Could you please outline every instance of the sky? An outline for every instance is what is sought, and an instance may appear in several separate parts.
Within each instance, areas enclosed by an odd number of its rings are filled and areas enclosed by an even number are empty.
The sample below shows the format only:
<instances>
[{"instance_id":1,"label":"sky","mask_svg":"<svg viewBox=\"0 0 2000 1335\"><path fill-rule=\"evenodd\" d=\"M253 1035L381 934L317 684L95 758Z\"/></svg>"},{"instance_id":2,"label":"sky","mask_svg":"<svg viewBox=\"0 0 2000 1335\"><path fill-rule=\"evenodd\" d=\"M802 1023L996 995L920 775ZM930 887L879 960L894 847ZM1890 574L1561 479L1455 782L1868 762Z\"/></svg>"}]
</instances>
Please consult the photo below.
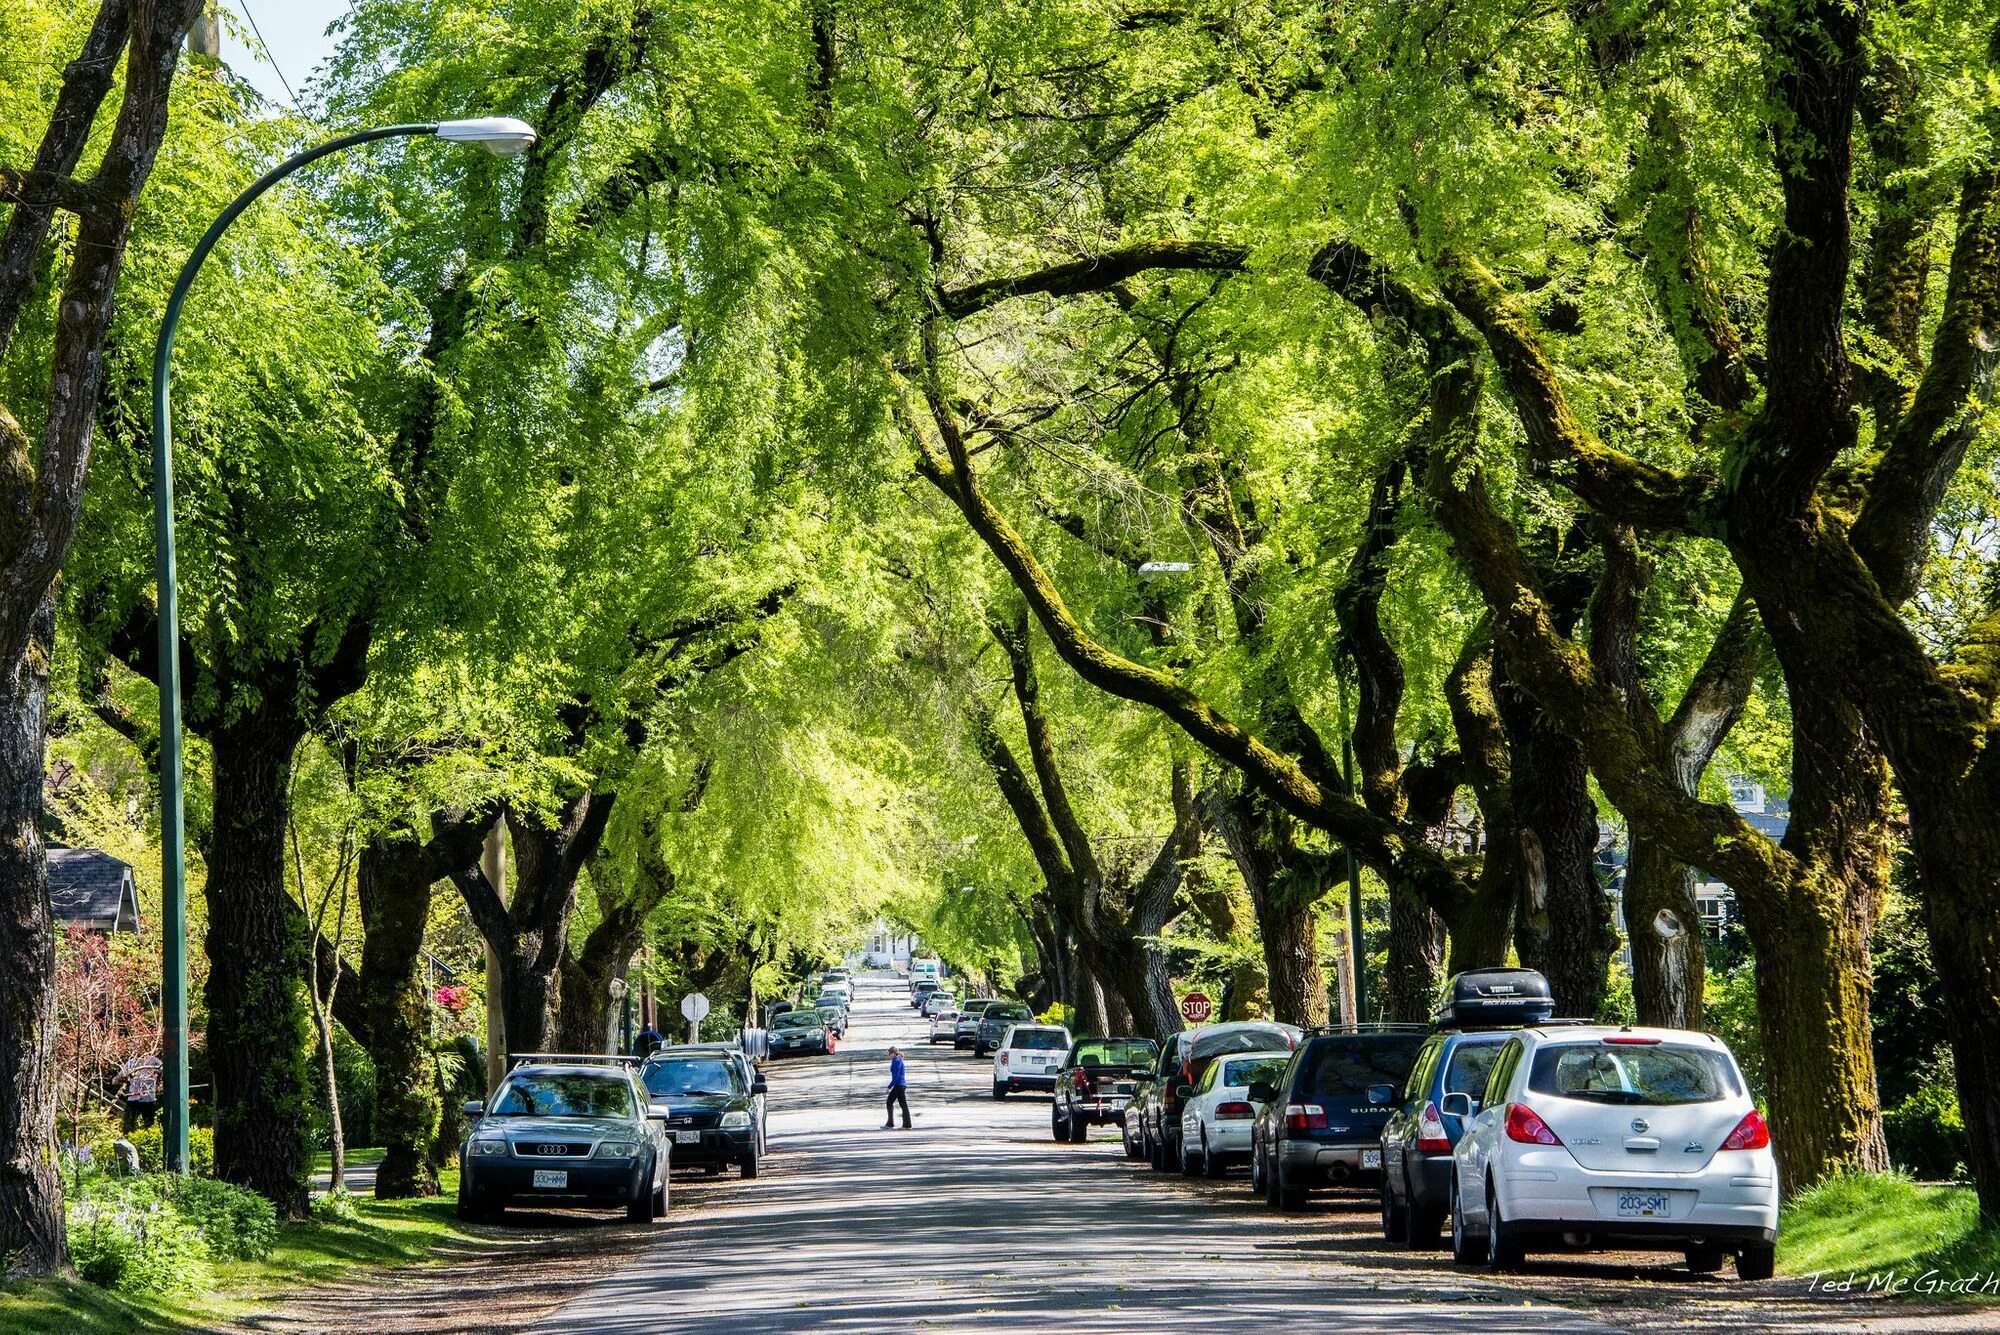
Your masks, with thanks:
<instances>
[{"instance_id":1,"label":"sky","mask_svg":"<svg viewBox=\"0 0 2000 1335\"><path fill-rule=\"evenodd\" d=\"M317 66L332 52L333 44L325 34L329 25L349 11L349 0L223 0L223 6L235 16L224 21L224 58L228 64L266 96L282 106L293 102L275 70L281 70L294 89L302 90ZM268 55L254 54L244 41L250 36L246 12L256 25L268 47Z\"/></svg>"}]
</instances>

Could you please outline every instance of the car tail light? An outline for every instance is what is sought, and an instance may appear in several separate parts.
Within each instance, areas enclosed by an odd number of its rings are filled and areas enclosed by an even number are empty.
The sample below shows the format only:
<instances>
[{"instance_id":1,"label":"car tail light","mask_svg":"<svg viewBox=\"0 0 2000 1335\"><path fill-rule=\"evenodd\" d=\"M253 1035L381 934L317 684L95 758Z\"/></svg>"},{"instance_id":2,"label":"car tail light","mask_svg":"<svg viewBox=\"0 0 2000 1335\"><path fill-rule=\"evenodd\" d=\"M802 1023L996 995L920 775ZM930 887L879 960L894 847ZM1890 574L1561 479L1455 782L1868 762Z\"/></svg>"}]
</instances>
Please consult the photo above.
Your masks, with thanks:
<instances>
[{"instance_id":1,"label":"car tail light","mask_svg":"<svg viewBox=\"0 0 2000 1335\"><path fill-rule=\"evenodd\" d=\"M1010 1064L1010 1054L1003 1050L999 1055L999 1065L1006 1066Z\"/></svg>"},{"instance_id":2,"label":"car tail light","mask_svg":"<svg viewBox=\"0 0 2000 1335\"><path fill-rule=\"evenodd\" d=\"M1520 1143L1556 1146L1562 1143L1541 1117L1525 1104L1512 1103L1507 1106L1505 1121L1505 1133L1509 1139Z\"/></svg>"},{"instance_id":3,"label":"car tail light","mask_svg":"<svg viewBox=\"0 0 2000 1335\"><path fill-rule=\"evenodd\" d=\"M1725 1150L1751 1150L1767 1148L1770 1144L1769 1130L1765 1118L1753 1108L1742 1119L1720 1147Z\"/></svg>"},{"instance_id":4,"label":"car tail light","mask_svg":"<svg viewBox=\"0 0 2000 1335\"><path fill-rule=\"evenodd\" d=\"M1420 1153L1449 1153L1452 1147L1439 1111L1435 1103L1427 1101L1419 1115L1416 1148Z\"/></svg>"},{"instance_id":5,"label":"car tail light","mask_svg":"<svg viewBox=\"0 0 2000 1335\"><path fill-rule=\"evenodd\" d=\"M1254 1116L1254 1109L1250 1103L1233 1101L1217 1105L1214 1115L1218 1120L1235 1119L1247 1119Z\"/></svg>"},{"instance_id":6,"label":"car tail light","mask_svg":"<svg viewBox=\"0 0 2000 1335\"><path fill-rule=\"evenodd\" d=\"M1606 1044L1627 1045L1657 1045L1662 1041L1658 1038L1633 1035L1626 1035L1620 1034L1606 1036L1603 1040Z\"/></svg>"},{"instance_id":7,"label":"car tail light","mask_svg":"<svg viewBox=\"0 0 2000 1335\"><path fill-rule=\"evenodd\" d=\"M1294 1103L1286 1105L1285 1114L1285 1125L1287 1130L1296 1131L1324 1130L1328 1124L1323 1106L1316 1104L1302 1104Z\"/></svg>"}]
</instances>

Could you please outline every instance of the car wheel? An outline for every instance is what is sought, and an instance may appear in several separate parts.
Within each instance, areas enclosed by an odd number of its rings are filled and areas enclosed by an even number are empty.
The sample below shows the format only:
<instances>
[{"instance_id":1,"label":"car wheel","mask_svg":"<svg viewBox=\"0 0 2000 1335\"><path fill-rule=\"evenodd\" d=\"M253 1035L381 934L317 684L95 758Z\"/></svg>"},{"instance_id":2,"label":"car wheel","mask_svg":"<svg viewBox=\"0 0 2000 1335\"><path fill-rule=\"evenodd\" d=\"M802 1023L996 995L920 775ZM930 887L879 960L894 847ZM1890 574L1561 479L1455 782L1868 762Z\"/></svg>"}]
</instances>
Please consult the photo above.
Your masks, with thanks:
<instances>
[{"instance_id":1,"label":"car wheel","mask_svg":"<svg viewBox=\"0 0 2000 1335\"><path fill-rule=\"evenodd\" d=\"M1190 1151L1186 1138L1185 1131L1183 1131L1182 1145L1178 1156L1179 1170L1182 1176L1191 1177L1199 1175L1204 1167L1202 1159Z\"/></svg>"},{"instance_id":2,"label":"car wheel","mask_svg":"<svg viewBox=\"0 0 2000 1335\"><path fill-rule=\"evenodd\" d=\"M757 1153L753 1147L739 1162L739 1174L742 1179L753 1179L758 1176L759 1168L759 1161Z\"/></svg>"},{"instance_id":3,"label":"car wheel","mask_svg":"<svg viewBox=\"0 0 2000 1335\"><path fill-rule=\"evenodd\" d=\"M456 1217L462 1221L473 1222L488 1222L493 1216L493 1209L478 1202L462 1190L456 1200Z\"/></svg>"},{"instance_id":4,"label":"car wheel","mask_svg":"<svg viewBox=\"0 0 2000 1335\"><path fill-rule=\"evenodd\" d=\"M627 1204L626 1217L629 1222L640 1223L651 1223L658 1217L655 1208L656 1193L649 1184L642 1184L635 1195L634 1199Z\"/></svg>"},{"instance_id":5,"label":"car wheel","mask_svg":"<svg viewBox=\"0 0 2000 1335\"><path fill-rule=\"evenodd\" d=\"M1060 1105L1052 1106L1051 1115L1052 1138L1059 1143L1067 1143L1071 1139L1069 1120L1062 1115Z\"/></svg>"},{"instance_id":6,"label":"car wheel","mask_svg":"<svg viewBox=\"0 0 2000 1335\"><path fill-rule=\"evenodd\" d=\"M1068 1130L1069 1138L1072 1143L1084 1143L1088 1138L1089 1123L1080 1117L1072 1116L1068 1121Z\"/></svg>"},{"instance_id":7,"label":"car wheel","mask_svg":"<svg viewBox=\"0 0 2000 1335\"><path fill-rule=\"evenodd\" d=\"M719 1176L724 1170L724 1165L717 1163L712 1163L703 1166L705 1175L710 1177Z\"/></svg>"},{"instance_id":8,"label":"car wheel","mask_svg":"<svg viewBox=\"0 0 2000 1335\"><path fill-rule=\"evenodd\" d=\"M669 1203L669 1186L664 1177L655 1190L654 1195L654 1204L656 1215L665 1216Z\"/></svg>"},{"instance_id":9,"label":"car wheel","mask_svg":"<svg viewBox=\"0 0 2000 1335\"><path fill-rule=\"evenodd\" d=\"M1225 1176L1226 1166L1221 1156L1210 1149L1204 1133L1202 1163L1204 1176L1213 1179L1219 1179Z\"/></svg>"},{"instance_id":10,"label":"car wheel","mask_svg":"<svg viewBox=\"0 0 2000 1335\"><path fill-rule=\"evenodd\" d=\"M1760 1244L1743 1248L1736 1254L1736 1270L1738 1279L1748 1281L1761 1281L1770 1279L1774 1273L1775 1263L1775 1247L1769 1244Z\"/></svg>"},{"instance_id":11,"label":"car wheel","mask_svg":"<svg viewBox=\"0 0 2000 1335\"><path fill-rule=\"evenodd\" d=\"M1496 1273L1519 1269L1524 1259L1524 1247L1512 1233L1503 1217L1497 1193L1489 1179L1487 1192L1486 1268Z\"/></svg>"},{"instance_id":12,"label":"car wheel","mask_svg":"<svg viewBox=\"0 0 2000 1335\"><path fill-rule=\"evenodd\" d=\"M1688 1248L1685 1253L1687 1266L1693 1274L1711 1274L1719 1272L1725 1260L1725 1254L1722 1248L1716 1246L1709 1245Z\"/></svg>"},{"instance_id":13,"label":"car wheel","mask_svg":"<svg viewBox=\"0 0 2000 1335\"><path fill-rule=\"evenodd\" d=\"M1007 1096L1008 1091L1004 1084L995 1083L992 1088L992 1097L996 1100L1004 1100Z\"/></svg>"},{"instance_id":14,"label":"car wheel","mask_svg":"<svg viewBox=\"0 0 2000 1335\"><path fill-rule=\"evenodd\" d=\"M1260 1142L1253 1141L1250 1182L1250 1188L1253 1194L1260 1195L1264 1194L1266 1189L1266 1170Z\"/></svg>"},{"instance_id":15,"label":"car wheel","mask_svg":"<svg viewBox=\"0 0 2000 1335\"><path fill-rule=\"evenodd\" d=\"M1281 1156L1274 1161L1269 1170L1275 1184L1275 1195L1278 1208L1285 1211L1300 1211L1307 1205L1308 1189L1291 1182L1285 1168L1284 1162Z\"/></svg>"},{"instance_id":16,"label":"car wheel","mask_svg":"<svg viewBox=\"0 0 2000 1335\"><path fill-rule=\"evenodd\" d=\"M1152 1137L1149 1132L1147 1142L1149 1166L1156 1171L1164 1172L1168 1169L1167 1154L1164 1144Z\"/></svg>"},{"instance_id":17,"label":"car wheel","mask_svg":"<svg viewBox=\"0 0 2000 1335\"><path fill-rule=\"evenodd\" d=\"M1450 1196L1451 1234L1451 1249L1454 1262L1460 1265L1473 1265L1480 1257L1474 1246L1474 1240L1466 1223L1461 1196L1454 1173Z\"/></svg>"},{"instance_id":18,"label":"car wheel","mask_svg":"<svg viewBox=\"0 0 2000 1335\"><path fill-rule=\"evenodd\" d=\"M1412 1250L1432 1250L1438 1246L1440 1233L1445 1222L1446 1212L1439 1207L1424 1205L1411 1199L1405 1206L1405 1217L1407 1244Z\"/></svg>"},{"instance_id":19,"label":"car wheel","mask_svg":"<svg viewBox=\"0 0 2000 1335\"><path fill-rule=\"evenodd\" d=\"M1392 1246L1403 1247L1409 1245L1408 1221L1409 1213L1408 1208L1397 1201L1386 1173L1380 1188L1381 1229L1385 1240Z\"/></svg>"}]
</instances>

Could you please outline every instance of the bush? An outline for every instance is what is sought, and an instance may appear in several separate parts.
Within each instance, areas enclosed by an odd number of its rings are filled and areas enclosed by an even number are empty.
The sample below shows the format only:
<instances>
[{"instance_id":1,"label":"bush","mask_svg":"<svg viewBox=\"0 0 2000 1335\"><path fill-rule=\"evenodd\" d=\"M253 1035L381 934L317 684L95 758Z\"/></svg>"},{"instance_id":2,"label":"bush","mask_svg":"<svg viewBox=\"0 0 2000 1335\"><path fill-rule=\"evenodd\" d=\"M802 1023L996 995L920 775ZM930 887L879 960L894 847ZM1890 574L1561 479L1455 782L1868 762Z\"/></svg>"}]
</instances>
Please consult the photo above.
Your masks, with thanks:
<instances>
[{"instance_id":1,"label":"bush","mask_svg":"<svg viewBox=\"0 0 2000 1335\"><path fill-rule=\"evenodd\" d=\"M127 1293L174 1293L202 1291L211 1285L211 1249L198 1228L173 1206L159 1177L123 1179L93 1178L66 1212L72 1259L82 1279Z\"/></svg>"},{"instance_id":2,"label":"bush","mask_svg":"<svg viewBox=\"0 0 2000 1335\"><path fill-rule=\"evenodd\" d=\"M1884 1130L1893 1164L1916 1177L1935 1180L1953 1179L1962 1175L1969 1155L1969 1143L1947 1062L1943 1068L1934 1068L1929 1079L1914 1093L1884 1115Z\"/></svg>"},{"instance_id":3,"label":"bush","mask_svg":"<svg viewBox=\"0 0 2000 1335\"><path fill-rule=\"evenodd\" d=\"M210 1178L188 1177L172 1184L169 1198L175 1210L198 1230L213 1255L238 1259L262 1259L270 1253L278 1238L279 1224L274 1206L268 1200L245 1188Z\"/></svg>"},{"instance_id":4,"label":"bush","mask_svg":"<svg viewBox=\"0 0 2000 1335\"><path fill-rule=\"evenodd\" d=\"M131 1134L125 1137L137 1150L142 1168L151 1174L165 1170L163 1128L157 1124L151 1127L135 1128ZM196 1175L212 1175L214 1163L214 1132L210 1126L190 1126L189 1131L189 1169ZM108 1165L116 1160L109 1140L92 1147L98 1163Z\"/></svg>"},{"instance_id":5,"label":"bush","mask_svg":"<svg viewBox=\"0 0 2000 1335\"><path fill-rule=\"evenodd\" d=\"M1049 1025L1057 1025L1069 1028L1074 1026L1075 1014L1073 1007L1061 1002L1056 1002L1036 1018L1038 1023Z\"/></svg>"}]
</instances>

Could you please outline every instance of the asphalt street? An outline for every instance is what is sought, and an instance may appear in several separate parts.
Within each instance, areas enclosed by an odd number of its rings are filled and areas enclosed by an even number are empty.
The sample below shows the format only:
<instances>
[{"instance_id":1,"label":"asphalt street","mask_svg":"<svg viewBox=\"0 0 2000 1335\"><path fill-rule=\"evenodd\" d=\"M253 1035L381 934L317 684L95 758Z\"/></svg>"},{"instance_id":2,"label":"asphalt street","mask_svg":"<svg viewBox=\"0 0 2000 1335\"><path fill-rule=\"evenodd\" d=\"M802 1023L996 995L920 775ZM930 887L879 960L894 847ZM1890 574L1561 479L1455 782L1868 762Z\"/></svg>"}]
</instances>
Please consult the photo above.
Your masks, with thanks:
<instances>
[{"instance_id":1,"label":"asphalt street","mask_svg":"<svg viewBox=\"0 0 2000 1335\"><path fill-rule=\"evenodd\" d=\"M1242 1190L1221 1201L1124 1160L1112 1129L1096 1129L1085 1146L1055 1143L1046 1096L991 1097L990 1060L927 1043L900 979L859 976L851 1029L835 1056L770 1062L771 1151L767 1174L707 1195L698 1211L671 1210L652 1241L534 1328L545 1335L672 1331L929 1330L1127 1332L1173 1326L1198 1332L1330 1329L1344 1332L1585 1332L1615 1329L1455 1272L1438 1256L1395 1270L1347 1265L1327 1256L1309 1221L1273 1215ZM915 1129L881 1131L889 1044L901 1044L908 1060Z\"/></svg>"}]
</instances>

